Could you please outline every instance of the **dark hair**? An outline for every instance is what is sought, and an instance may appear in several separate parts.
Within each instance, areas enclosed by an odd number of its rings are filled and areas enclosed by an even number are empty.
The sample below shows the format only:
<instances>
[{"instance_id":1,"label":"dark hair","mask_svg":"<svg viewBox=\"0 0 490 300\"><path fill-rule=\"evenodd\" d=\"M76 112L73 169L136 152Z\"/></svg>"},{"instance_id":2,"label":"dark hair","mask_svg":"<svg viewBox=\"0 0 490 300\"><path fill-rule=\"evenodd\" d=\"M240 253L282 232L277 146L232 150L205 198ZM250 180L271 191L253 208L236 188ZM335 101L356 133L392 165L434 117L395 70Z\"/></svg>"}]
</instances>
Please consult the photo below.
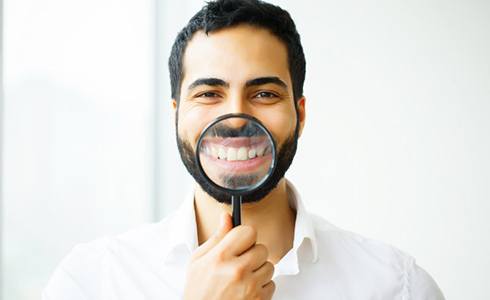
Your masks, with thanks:
<instances>
[{"instance_id":1,"label":"dark hair","mask_svg":"<svg viewBox=\"0 0 490 300\"><path fill-rule=\"evenodd\" d=\"M193 16L185 27L178 34L173 45L169 59L169 67L171 87L171 97L179 103L181 83L183 76L183 70L182 61L187 44L195 32L202 30L207 34L210 32L244 23L264 28L269 30L283 42L284 42L287 48L289 69L293 87L293 96L296 101L303 96L303 87L305 76L305 59L302 46L300 40L300 36L297 31L294 22L288 12L277 6L258 0L219 0L209 2L198 12Z\"/></svg>"}]
</instances>

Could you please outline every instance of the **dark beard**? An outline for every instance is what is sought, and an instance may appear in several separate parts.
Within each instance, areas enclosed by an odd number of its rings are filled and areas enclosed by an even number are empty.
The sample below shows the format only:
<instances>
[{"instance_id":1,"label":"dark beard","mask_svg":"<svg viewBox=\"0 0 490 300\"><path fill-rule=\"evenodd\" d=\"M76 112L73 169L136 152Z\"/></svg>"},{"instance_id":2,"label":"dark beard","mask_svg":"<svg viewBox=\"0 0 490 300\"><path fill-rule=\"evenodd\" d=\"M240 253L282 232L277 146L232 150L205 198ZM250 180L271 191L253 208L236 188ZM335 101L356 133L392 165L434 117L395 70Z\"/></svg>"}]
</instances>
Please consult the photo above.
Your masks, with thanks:
<instances>
[{"instance_id":1,"label":"dark beard","mask_svg":"<svg viewBox=\"0 0 490 300\"><path fill-rule=\"evenodd\" d=\"M242 203L247 203L256 202L262 199L272 191L283 177L290 166L296 153L298 136L298 123L295 131L282 145L279 150L278 155L277 165L274 171L268 179L257 189L250 194L244 195L242 198ZM182 160L187 170L206 193L221 203L231 204L231 195L225 193L211 185L200 172L195 160L195 154L191 146L187 141L183 141L178 135L178 129L176 125L176 132L178 149Z\"/></svg>"}]
</instances>

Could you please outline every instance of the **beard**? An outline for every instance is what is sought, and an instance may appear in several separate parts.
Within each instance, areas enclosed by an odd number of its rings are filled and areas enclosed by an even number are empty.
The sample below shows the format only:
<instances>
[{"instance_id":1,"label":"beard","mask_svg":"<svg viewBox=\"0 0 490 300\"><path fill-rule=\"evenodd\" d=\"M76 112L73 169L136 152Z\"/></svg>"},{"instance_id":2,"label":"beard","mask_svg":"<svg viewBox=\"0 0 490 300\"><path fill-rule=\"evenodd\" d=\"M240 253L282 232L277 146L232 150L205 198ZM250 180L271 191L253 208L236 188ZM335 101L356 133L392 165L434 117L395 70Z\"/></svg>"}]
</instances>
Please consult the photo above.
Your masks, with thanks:
<instances>
[{"instance_id":1,"label":"beard","mask_svg":"<svg viewBox=\"0 0 490 300\"><path fill-rule=\"evenodd\" d=\"M277 156L277 164L272 174L256 189L252 192L242 196L242 203L250 203L259 201L269 194L277 185L284 176L286 172L289 168L294 158L297 149L298 131L299 124L296 124L296 128L293 134L292 134L279 146L279 150ZM182 160L187 170L204 191L220 203L231 204L231 195L222 191L209 183L209 182L199 170L195 158L195 154L189 142L181 139L178 133L178 128L176 125L176 133L178 149ZM249 180L253 181L257 179L252 178L241 177L236 179L242 182Z\"/></svg>"}]
</instances>

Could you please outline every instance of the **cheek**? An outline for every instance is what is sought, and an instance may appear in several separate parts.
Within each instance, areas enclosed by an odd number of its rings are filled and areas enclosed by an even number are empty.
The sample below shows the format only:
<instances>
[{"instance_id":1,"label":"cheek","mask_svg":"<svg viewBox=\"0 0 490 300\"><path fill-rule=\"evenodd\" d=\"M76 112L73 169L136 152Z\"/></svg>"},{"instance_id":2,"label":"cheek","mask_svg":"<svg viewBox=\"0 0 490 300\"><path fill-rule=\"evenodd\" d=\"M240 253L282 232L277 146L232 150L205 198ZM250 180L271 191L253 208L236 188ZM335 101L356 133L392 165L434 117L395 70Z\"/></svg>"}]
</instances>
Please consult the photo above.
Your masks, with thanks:
<instances>
[{"instance_id":1,"label":"cheek","mask_svg":"<svg viewBox=\"0 0 490 300\"><path fill-rule=\"evenodd\" d=\"M275 138L277 143L280 145L289 137L293 134L296 126L296 114L294 107L291 109L277 109L261 118L263 121L265 126L270 130L272 134Z\"/></svg>"},{"instance_id":2,"label":"cheek","mask_svg":"<svg viewBox=\"0 0 490 300\"><path fill-rule=\"evenodd\" d=\"M190 143L193 148L194 149L201 132L208 123L216 117L209 109L205 109L194 107L189 107L183 106L179 108L178 117L178 133L181 138L186 141Z\"/></svg>"}]
</instances>

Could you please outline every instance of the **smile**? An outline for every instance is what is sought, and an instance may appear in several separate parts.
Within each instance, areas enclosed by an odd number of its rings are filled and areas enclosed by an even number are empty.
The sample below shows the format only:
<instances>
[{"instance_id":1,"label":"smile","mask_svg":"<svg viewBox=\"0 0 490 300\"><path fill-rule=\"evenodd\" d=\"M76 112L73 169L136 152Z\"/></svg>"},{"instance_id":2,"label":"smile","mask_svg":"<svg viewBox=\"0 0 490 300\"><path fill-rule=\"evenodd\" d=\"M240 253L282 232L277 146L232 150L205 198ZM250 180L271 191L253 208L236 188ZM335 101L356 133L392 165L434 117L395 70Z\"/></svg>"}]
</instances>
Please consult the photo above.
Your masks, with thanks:
<instances>
[{"instance_id":1,"label":"smile","mask_svg":"<svg viewBox=\"0 0 490 300\"><path fill-rule=\"evenodd\" d=\"M269 142L266 138L247 138L239 137L237 138L213 138L208 139L201 144L201 149L206 155L216 159L230 161L244 161L251 160L257 157L262 157L272 153L272 148Z\"/></svg>"}]
</instances>

